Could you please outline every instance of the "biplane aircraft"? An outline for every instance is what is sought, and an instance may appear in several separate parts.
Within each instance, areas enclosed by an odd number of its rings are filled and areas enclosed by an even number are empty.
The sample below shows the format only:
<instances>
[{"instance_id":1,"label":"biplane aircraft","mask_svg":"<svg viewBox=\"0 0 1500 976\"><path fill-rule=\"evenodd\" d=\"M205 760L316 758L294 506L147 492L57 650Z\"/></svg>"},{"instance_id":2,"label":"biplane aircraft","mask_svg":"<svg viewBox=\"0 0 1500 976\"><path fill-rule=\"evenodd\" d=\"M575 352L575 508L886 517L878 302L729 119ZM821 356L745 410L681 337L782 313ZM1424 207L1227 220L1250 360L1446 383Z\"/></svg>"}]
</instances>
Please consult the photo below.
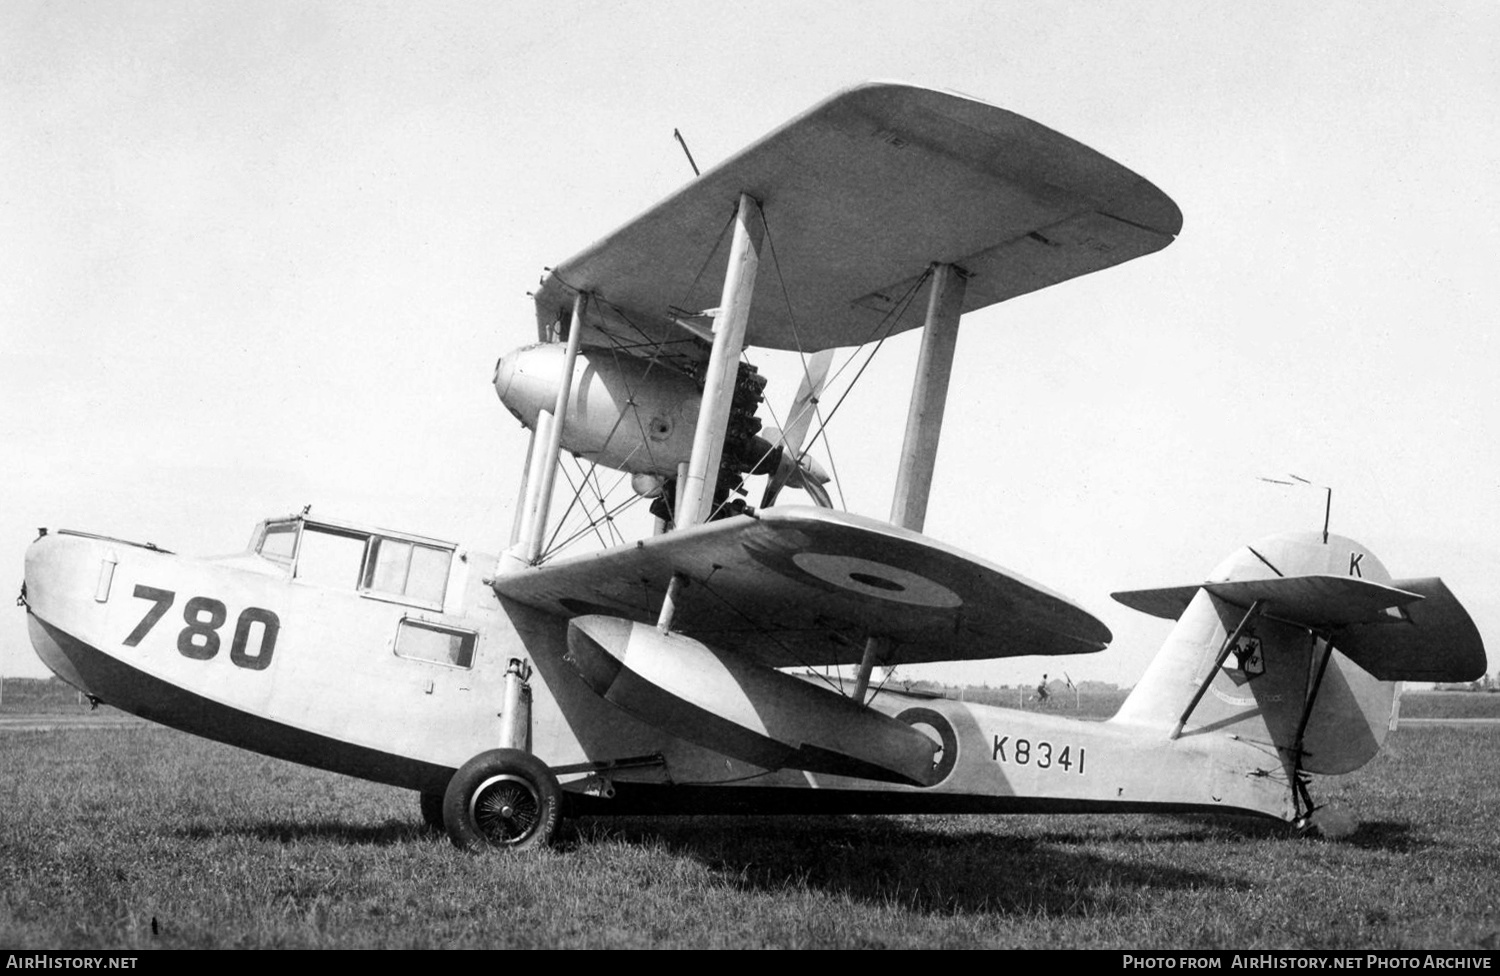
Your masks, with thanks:
<instances>
[{"instance_id":1,"label":"biplane aircraft","mask_svg":"<svg viewBox=\"0 0 1500 976\"><path fill-rule=\"evenodd\" d=\"M1002 109L948 92L877 82L836 93L546 274L534 296L539 342L502 357L493 377L500 400L532 433L514 526L498 557L442 540L299 514L261 522L243 555L202 560L87 532L45 531L27 553L23 598L34 647L53 671L89 695L151 720L239 747L419 792L422 815L464 848L524 848L548 842L563 812L939 812L1224 811L1308 824L1316 809L1310 775L1349 773L1375 756L1392 722L1402 680L1471 680L1486 664L1481 638L1464 609L1438 579L1394 579L1368 549L1337 535L1280 535L1239 548L1198 583L1114 594L1128 606L1178 622L1117 716L1097 723L870 688L877 666L1100 652L1112 634L1078 604L1012 571L921 534L961 315L1164 249L1181 229L1179 208L1153 184L1076 141ZM889 519L843 513L829 504L828 475L805 449L832 352L916 327L923 333ZM561 451L622 471L657 517L649 537L583 554L555 555L546 544ZM805 379L780 430L757 418L764 382L741 359L748 346L804 353ZM852 668L847 688L809 678L807 669ZM803 492L813 504L782 504L783 491ZM767 479L754 507L743 483Z\"/></svg>"}]
</instances>

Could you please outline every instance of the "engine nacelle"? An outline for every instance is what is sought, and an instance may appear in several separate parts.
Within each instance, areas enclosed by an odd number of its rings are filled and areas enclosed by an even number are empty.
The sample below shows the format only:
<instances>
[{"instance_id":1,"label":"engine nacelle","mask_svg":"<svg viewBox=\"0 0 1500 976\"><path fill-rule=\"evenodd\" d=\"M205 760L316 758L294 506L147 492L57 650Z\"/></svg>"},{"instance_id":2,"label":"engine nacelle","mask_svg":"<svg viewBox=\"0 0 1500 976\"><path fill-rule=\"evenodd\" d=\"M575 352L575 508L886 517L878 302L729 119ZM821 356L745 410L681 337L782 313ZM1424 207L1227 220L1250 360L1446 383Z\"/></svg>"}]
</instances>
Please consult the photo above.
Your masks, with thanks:
<instances>
[{"instance_id":1,"label":"engine nacelle","mask_svg":"<svg viewBox=\"0 0 1500 976\"><path fill-rule=\"evenodd\" d=\"M690 460L701 395L693 379L667 366L626 355L586 349L579 352L573 371L570 406L561 441L564 450L614 469L640 474L674 478L679 464ZM566 352L562 344L546 343L524 347L500 358L493 381L502 402L525 426L534 430L540 410L554 410Z\"/></svg>"},{"instance_id":2,"label":"engine nacelle","mask_svg":"<svg viewBox=\"0 0 1500 976\"><path fill-rule=\"evenodd\" d=\"M634 476L632 486L639 495L657 497L666 483L677 477L679 465L689 462L702 395L694 379L666 365L601 349L580 349L572 372L569 413L561 437L562 450ZM810 457L803 456L795 465L781 454L779 430L767 428L768 437L753 432L760 424L751 414L763 383L751 369L742 381L747 388L742 427L731 431L730 442L739 445L732 454L726 446L725 465L732 478L741 473L774 475L782 465L793 469L779 473L781 483L808 490L819 503L827 505L827 495L818 488L829 481L828 473ZM534 430L539 412L554 410L566 351L560 342L526 346L500 358L493 381L502 404L527 427ZM729 490L721 481L720 492Z\"/></svg>"}]
</instances>

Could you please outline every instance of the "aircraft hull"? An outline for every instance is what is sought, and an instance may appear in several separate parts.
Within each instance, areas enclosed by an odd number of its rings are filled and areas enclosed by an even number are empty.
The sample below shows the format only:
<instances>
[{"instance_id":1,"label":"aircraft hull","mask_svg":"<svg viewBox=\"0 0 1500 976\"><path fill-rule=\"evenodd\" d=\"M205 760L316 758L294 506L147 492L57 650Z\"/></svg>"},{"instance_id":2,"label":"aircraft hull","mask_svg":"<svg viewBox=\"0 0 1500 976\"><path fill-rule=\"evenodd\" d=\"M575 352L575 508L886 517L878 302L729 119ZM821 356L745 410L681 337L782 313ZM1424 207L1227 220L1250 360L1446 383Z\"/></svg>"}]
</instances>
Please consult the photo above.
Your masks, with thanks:
<instances>
[{"instance_id":1,"label":"aircraft hull","mask_svg":"<svg viewBox=\"0 0 1500 976\"><path fill-rule=\"evenodd\" d=\"M1222 790L1230 763L1210 750L1144 744L1108 723L1085 723L1019 711L882 693L875 701L882 709L899 714L918 710L940 718L949 731L950 774L933 788L904 787L857 778L792 770L769 771L734 767L735 782L671 782L651 770L623 771L610 777L607 800L582 789L570 794L573 812L580 815L675 813L724 814L1218 812L1291 819L1285 780L1274 760L1240 768L1239 790ZM441 792L457 767L351 743L236 708L174 686L75 639L32 616L33 642L55 647L48 660L65 659L88 693L105 692L110 704L163 725L278 758L390 785L425 792ZM673 754L680 774L719 777L725 770L722 757L694 756L663 742ZM1028 763L1020 765L1017 746L1026 742ZM588 775L566 786L589 786ZM1067 768L1059 763L1064 748L1069 750ZM1065 782L1076 769L1077 783Z\"/></svg>"},{"instance_id":2,"label":"aircraft hull","mask_svg":"<svg viewBox=\"0 0 1500 976\"><path fill-rule=\"evenodd\" d=\"M1289 819L1294 815L1285 768L1272 750L1207 731L1178 739L1117 722L1098 723L881 691L870 704L887 719L914 726L942 747L925 788L801 768L770 768L692 741L654 723L650 711L633 714L602 698L567 660L569 619L496 597L476 572L464 585L463 605L440 616L466 622L481 634L470 670L405 659L391 652L395 621L409 610L246 568L243 559L193 560L106 539L49 534L28 552L27 597L34 645L52 669L106 702L171 727L293 761L418 791L438 792L461 764L499 743L505 667L515 657L533 663L529 749L556 771L581 812L640 811L1040 812L1213 810ZM281 622L272 659L257 669L255 654L242 653L237 664L228 645L207 660L182 634L196 626L178 603L143 638L128 644L152 606L135 588L210 595L232 608L250 606L275 613ZM227 645L234 615L219 629ZM774 671L776 682L800 680Z\"/></svg>"}]
</instances>

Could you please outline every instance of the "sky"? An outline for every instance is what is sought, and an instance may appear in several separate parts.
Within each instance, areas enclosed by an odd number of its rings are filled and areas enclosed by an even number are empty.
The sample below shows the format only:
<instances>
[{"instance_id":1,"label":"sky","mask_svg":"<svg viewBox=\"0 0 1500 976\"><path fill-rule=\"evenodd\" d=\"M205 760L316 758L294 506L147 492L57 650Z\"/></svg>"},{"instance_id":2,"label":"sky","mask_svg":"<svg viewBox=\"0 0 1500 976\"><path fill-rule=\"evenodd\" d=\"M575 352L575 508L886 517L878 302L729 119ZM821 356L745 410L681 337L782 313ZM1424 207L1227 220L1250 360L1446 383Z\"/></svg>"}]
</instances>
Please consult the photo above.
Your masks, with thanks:
<instances>
[{"instance_id":1,"label":"sky","mask_svg":"<svg viewBox=\"0 0 1500 976\"><path fill-rule=\"evenodd\" d=\"M0 21L0 559L19 590L25 549L41 526L85 529L205 556L241 550L257 520L302 509L498 550L509 532L527 439L489 386L496 357L536 337L529 292L541 274L692 178L672 130L681 130L700 166L712 165L837 90L873 78L952 89L1030 117L1118 160L1169 193L1186 216L1180 239L1158 254L974 313L963 320L926 532L1060 591L1101 617L1117 637L1109 651L1063 662L1033 658L916 669L914 675L989 684L1034 683L1042 672L1133 684L1170 628L1110 601L1110 591L1198 582L1234 548L1271 533L1321 529L1325 492L1259 481L1292 473L1332 489L1332 530L1369 545L1396 577L1441 575L1473 615L1490 648L1500 647L1500 341L1494 336L1500 307L1500 8L1491 3L723 3L5 2ZM918 339L911 332L886 344L831 423L826 436L849 510L887 516ZM19 607L0 617L0 674L42 676ZM772 405L790 403L799 377L787 357L757 355Z\"/></svg>"}]
</instances>

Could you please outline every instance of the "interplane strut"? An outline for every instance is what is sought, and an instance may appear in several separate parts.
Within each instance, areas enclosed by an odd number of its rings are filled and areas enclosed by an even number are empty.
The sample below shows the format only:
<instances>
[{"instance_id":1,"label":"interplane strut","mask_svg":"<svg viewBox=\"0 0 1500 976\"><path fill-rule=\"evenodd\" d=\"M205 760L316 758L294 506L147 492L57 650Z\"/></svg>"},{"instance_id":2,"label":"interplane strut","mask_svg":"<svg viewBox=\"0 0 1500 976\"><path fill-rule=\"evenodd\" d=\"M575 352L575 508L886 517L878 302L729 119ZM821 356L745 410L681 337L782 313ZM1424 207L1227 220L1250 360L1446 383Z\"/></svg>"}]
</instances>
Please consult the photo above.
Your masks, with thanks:
<instances>
[{"instance_id":1,"label":"interplane strut","mask_svg":"<svg viewBox=\"0 0 1500 976\"><path fill-rule=\"evenodd\" d=\"M965 275L953 265L937 264L932 269L922 342L911 398L890 518L892 524L918 532L923 530L965 292ZM851 697L863 702L875 665L892 662L895 647L888 638L878 635L868 637Z\"/></svg>"}]
</instances>

